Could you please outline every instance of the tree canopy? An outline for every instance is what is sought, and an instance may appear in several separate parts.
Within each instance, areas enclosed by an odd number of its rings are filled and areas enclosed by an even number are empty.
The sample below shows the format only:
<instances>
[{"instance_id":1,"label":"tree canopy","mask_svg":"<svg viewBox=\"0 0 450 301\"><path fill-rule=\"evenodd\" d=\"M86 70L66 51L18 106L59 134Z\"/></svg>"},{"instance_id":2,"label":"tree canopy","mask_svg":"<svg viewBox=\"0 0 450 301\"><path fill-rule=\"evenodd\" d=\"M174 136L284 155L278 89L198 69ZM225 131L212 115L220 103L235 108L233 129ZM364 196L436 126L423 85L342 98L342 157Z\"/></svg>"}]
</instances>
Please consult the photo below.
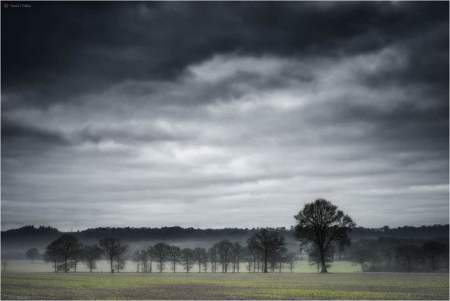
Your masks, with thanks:
<instances>
[{"instance_id":1,"label":"tree canopy","mask_svg":"<svg viewBox=\"0 0 450 301\"><path fill-rule=\"evenodd\" d=\"M258 252L263 256L264 262L264 273L268 272L267 264L268 262L269 256L273 255L286 246L285 239L276 229L263 228L258 232L248 238L247 242L249 250L254 250Z\"/></svg>"},{"instance_id":2,"label":"tree canopy","mask_svg":"<svg viewBox=\"0 0 450 301\"><path fill-rule=\"evenodd\" d=\"M27 250L25 254L26 258L31 259L32 262L35 261L33 260L39 257L39 252L36 248L32 248L28 250Z\"/></svg>"},{"instance_id":3,"label":"tree canopy","mask_svg":"<svg viewBox=\"0 0 450 301\"><path fill-rule=\"evenodd\" d=\"M58 261L64 262L64 271L67 273L69 269L68 262L69 259L72 259L80 253L81 245L76 237L69 234L67 234L60 237L56 240L51 243L47 248L46 253L47 260L55 263L55 268L56 270L56 265Z\"/></svg>"},{"instance_id":4,"label":"tree canopy","mask_svg":"<svg viewBox=\"0 0 450 301\"><path fill-rule=\"evenodd\" d=\"M111 273L114 273L113 265L113 261L120 258L127 252L129 247L128 245L123 243L122 240L116 237L105 237L99 241L99 246L102 251L104 256L110 261Z\"/></svg>"},{"instance_id":5,"label":"tree canopy","mask_svg":"<svg viewBox=\"0 0 450 301\"><path fill-rule=\"evenodd\" d=\"M350 244L350 239L348 234L356 225L350 217L346 215L334 205L330 202L324 199L317 199L316 202L305 204L302 210L295 217L297 224L294 229L294 236L301 243L306 246L312 244L318 247L320 255L322 268L321 272L326 273L327 270L325 257L328 249L335 246L341 249Z\"/></svg>"}]
</instances>

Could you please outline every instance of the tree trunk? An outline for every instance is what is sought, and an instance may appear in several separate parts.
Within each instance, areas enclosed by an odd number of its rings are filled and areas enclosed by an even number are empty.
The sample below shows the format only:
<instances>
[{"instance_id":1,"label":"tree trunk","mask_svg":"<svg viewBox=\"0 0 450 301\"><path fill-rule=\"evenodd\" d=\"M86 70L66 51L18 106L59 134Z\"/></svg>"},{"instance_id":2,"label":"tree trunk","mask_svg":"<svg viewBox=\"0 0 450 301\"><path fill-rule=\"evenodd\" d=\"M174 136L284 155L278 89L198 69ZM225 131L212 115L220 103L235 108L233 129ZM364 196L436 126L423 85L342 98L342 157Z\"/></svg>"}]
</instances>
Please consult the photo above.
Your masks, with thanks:
<instances>
[{"instance_id":1,"label":"tree trunk","mask_svg":"<svg viewBox=\"0 0 450 301\"><path fill-rule=\"evenodd\" d=\"M152 273L152 258L150 259L149 272Z\"/></svg>"},{"instance_id":2,"label":"tree trunk","mask_svg":"<svg viewBox=\"0 0 450 301\"><path fill-rule=\"evenodd\" d=\"M65 273L69 272L68 271L67 264L67 259L65 259Z\"/></svg>"},{"instance_id":3,"label":"tree trunk","mask_svg":"<svg viewBox=\"0 0 450 301\"><path fill-rule=\"evenodd\" d=\"M110 262L111 273L115 273L113 271L113 257L112 259L111 257Z\"/></svg>"},{"instance_id":4,"label":"tree trunk","mask_svg":"<svg viewBox=\"0 0 450 301\"><path fill-rule=\"evenodd\" d=\"M265 253L264 260L264 273L268 273L267 267L268 259L267 257L268 257Z\"/></svg>"},{"instance_id":5,"label":"tree trunk","mask_svg":"<svg viewBox=\"0 0 450 301\"><path fill-rule=\"evenodd\" d=\"M327 273L327 270L325 260L325 252L322 248L320 251L321 261L322 268L321 273Z\"/></svg>"}]
</instances>

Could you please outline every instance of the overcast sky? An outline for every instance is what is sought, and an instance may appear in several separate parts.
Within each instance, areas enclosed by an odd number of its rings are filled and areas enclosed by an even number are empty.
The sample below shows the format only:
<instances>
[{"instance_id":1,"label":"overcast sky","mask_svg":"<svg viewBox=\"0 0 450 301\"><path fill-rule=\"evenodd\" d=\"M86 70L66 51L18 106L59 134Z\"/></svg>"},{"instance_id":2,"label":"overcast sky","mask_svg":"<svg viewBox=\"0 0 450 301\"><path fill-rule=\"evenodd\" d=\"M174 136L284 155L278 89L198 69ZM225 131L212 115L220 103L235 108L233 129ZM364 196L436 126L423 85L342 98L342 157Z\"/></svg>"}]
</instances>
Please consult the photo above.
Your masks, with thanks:
<instances>
[{"instance_id":1,"label":"overcast sky","mask_svg":"<svg viewBox=\"0 0 450 301\"><path fill-rule=\"evenodd\" d=\"M61 3L32 3L30 8L2 8L2 174L2 230L30 224L52 226L65 230L102 226L154 227L180 225L204 228L280 226L290 227L295 222L293 217L306 203L325 197L353 218L359 227L447 224L449 217L449 2L418 3L376 2L195 3L84 3L65 2Z\"/></svg>"}]
</instances>

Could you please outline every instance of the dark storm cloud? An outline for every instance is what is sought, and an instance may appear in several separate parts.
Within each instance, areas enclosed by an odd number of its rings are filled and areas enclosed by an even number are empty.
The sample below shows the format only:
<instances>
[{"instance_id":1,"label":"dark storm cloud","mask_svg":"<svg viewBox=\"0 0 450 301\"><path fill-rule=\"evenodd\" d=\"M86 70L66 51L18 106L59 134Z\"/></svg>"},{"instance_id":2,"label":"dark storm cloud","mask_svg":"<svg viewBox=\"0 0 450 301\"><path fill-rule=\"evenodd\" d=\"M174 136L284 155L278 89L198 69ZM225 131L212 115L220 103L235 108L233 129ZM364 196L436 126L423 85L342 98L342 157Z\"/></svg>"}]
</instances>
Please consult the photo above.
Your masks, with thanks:
<instances>
[{"instance_id":1,"label":"dark storm cloud","mask_svg":"<svg viewBox=\"0 0 450 301\"><path fill-rule=\"evenodd\" d=\"M8 227L21 224L44 223L63 228L84 228L100 225L161 226L175 224L200 227L253 226L290 226L293 213L304 203L319 197L328 198L354 217L363 226L448 223L448 64L448 2L47 2L37 2L29 9L2 9L2 225ZM412 212L397 216L407 206ZM413 212L428 209L419 216Z\"/></svg>"},{"instance_id":2,"label":"dark storm cloud","mask_svg":"<svg viewBox=\"0 0 450 301\"><path fill-rule=\"evenodd\" d=\"M8 158L19 158L27 156L34 156L40 153L50 151L56 147L70 146L70 142L61 134L55 131L37 128L33 125L26 125L22 120L18 122L12 121L2 116L1 134L2 150L2 160Z\"/></svg>"},{"instance_id":3,"label":"dark storm cloud","mask_svg":"<svg viewBox=\"0 0 450 301\"><path fill-rule=\"evenodd\" d=\"M1 130L2 138L7 144L9 140L24 140L28 142L38 142L52 145L53 144L60 145L67 144L65 140L62 136L55 132L37 129L37 128L18 123L13 122L7 119L2 119L2 126Z\"/></svg>"},{"instance_id":4,"label":"dark storm cloud","mask_svg":"<svg viewBox=\"0 0 450 301\"><path fill-rule=\"evenodd\" d=\"M448 32L447 3L380 3L376 2L334 3L190 3L117 3L36 3L31 10L3 10L2 45L10 45L2 51L4 92L30 90L38 100L30 98L29 104L40 105L53 101L69 100L75 94L98 90L127 79L167 79L177 75L188 65L202 60L215 54L235 52L254 55L266 54L295 56L306 55L321 55L344 56L348 54L372 51L391 43L415 38L418 32L430 29L445 28L439 37L439 48L432 43L414 57L421 58L412 67L421 78L444 80L446 55L432 61L439 68L421 68L424 55L429 56L437 52L448 53L448 44L441 40Z\"/></svg>"}]
</instances>

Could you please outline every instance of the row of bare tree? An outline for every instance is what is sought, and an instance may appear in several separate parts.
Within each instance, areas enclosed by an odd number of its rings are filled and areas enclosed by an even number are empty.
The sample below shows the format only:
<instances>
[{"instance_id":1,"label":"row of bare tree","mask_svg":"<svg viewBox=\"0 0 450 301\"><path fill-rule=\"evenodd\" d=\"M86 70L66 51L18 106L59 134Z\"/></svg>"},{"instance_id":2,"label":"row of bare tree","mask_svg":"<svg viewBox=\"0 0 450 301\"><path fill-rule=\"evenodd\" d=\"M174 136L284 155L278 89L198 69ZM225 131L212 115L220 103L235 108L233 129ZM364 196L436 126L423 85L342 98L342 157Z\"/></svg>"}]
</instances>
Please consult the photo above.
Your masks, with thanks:
<instances>
[{"instance_id":1,"label":"row of bare tree","mask_svg":"<svg viewBox=\"0 0 450 301\"><path fill-rule=\"evenodd\" d=\"M281 271L282 263L288 263L292 272L296 257L294 253L287 253L285 239L277 229L263 228L248 238L245 248L236 242L231 242L225 239L215 244L208 250L204 248L184 249L161 242L144 250L135 251L130 258L136 263L138 272L152 272L153 261L157 264L158 271L162 272L168 262L175 273L177 264L181 264L186 272L191 272L196 264L199 272L207 272L209 267L210 272L239 272L241 262L246 262L248 272L274 272L277 268ZM305 205L295 217L297 224L292 230L292 234L300 243L302 248L307 251L310 263L315 264L322 273L326 273L337 252L341 255L350 244L349 234L356 225L350 217L339 210L330 202L324 199L319 199ZM79 261L86 263L91 271L96 268L96 261L103 257L110 261L111 273L118 272L124 268L127 257L129 246L116 237L105 237L93 246L83 246L74 235L66 234L57 239L48 246L43 258L48 262L52 262L56 271L60 270L67 272L73 268L75 272ZM389 270L391 270L391 256L395 256L397 265L407 271L411 271L416 263L423 263L429 260L432 271L437 269L439 259L445 252L446 246L436 242L432 242L421 247L410 245L404 245L389 249ZM380 255L375 252L375 248L365 248L354 251L350 259L361 264L363 271L368 262L372 263L371 270L377 270L375 258Z\"/></svg>"},{"instance_id":2,"label":"row of bare tree","mask_svg":"<svg viewBox=\"0 0 450 301\"><path fill-rule=\"evenodd\" d=\"M152 263L156 262L158 270L161 273L165 268L165 264L170 263L170 267L173 272L176 272L177 264L181 264L186 272L190 272L197 268L199 273L208 271L215 273L219 271L223 273L232 272L239 272L244 261L247 265L247 271L252 272L261 271L268 272L268 270L274 271L277 265L280 271L282 263L289 263L292 271L295 258L295 253L288 253L285 247L284 238L275 229L262 229L248 239L248 246L244 247L237 242L231 242L225 239L215 244L208 249L204 248L197 248L193 249L187 248L181 249L176 246L171 246L165 243L159 243L144 250L138 250L133 253L132 259L135 263L137 268L137 272L152 272Z\"/></svg>"},{"instance_id":3,"label":"row of bare tree","mask_svg":"<svg viewBox=\"0 0 450 301\"><path fill-rule=\"evenodd\" d=\"M107 237L100 240L99 243L92 246L83 246L75 236L70 234L67 234L60 237L47 246L44 256L44 260L53 264L55 272L60 271L68 272L73 269L75 273L79 262L84 262L91 271L96 268L96 262L103 257L110 261L111 272L114 272L114 268L118 271L124 268L126 259L126 254L128 250L129 246L123 243L120 239L113 237Z\"/></svg>"},{"instance_id":4,"label":"row of bare tree","mask_svg":"<svg viewBox=\"0 0 450 301\"><path fill-rule=\"evenodd\" d=\"M225 239L218 242L208 249L202 248L186 248L182 249L176 246L171 246L162 242L143 250L137 250L128 258L129 246L118 238L110 237L103 238L96 244L92 246L83 246L74 235L67 234L62 236L48 246L44 254L44 260L53 264L55 272L60 271L68 272L72 269L75 273L79 262L85 263L91 272L96 268L96 262L102 258L107 259L110 263L111 273L118 272L124 268L127 259L131 259L136 264L137 272L151 272L154 262L159 272L163 272L168 262L172 271L176 272L177 264L181 264L186 272L192 272L197 265L198 272L239 272L244 261L247 265L246 270L249 272L270 271L274 272L277 266L280 272L283 263L289 263L292 272L294 262L296 257L294 253L287 253L285 238L275 229L267 229L263 228L248 239L248 245L244 247L237 242L231 242Z\"/></svg>"},{"instance_id":5,"label":"row of bare tree","mask_svg":"<svg viewBox=\"0 0 450 301\"><path fill-rule=\"evenodd\" d=\"M287 254L285 239L276 229L263 228L248 238L246 247L242 247L239 243L222 240L208 250L203 248L183 249L163 243L159 243L144 250L133 252L132 259L137 265L137 271L151 272L153 260L157 263L159 272L163 271L166 262L171 262L173 271L175 272L177 262L181 263L187 272L191 271L194 265L198 264L198 272L207 271L209 262L211 272L218 272L218 263L221 272L239 272L241 261L247 261L247 271L274 272L277 265L281 272L282 263L289 262L292 271L295 254ZM348 233L356 226L351 218L325 199L318 199L314 202L307 204L295 217L297 224L293 231L294 237L304 246L315 252L316 257L322 268L322 272L327 272L327 257L337 249L341 250L350 244ZM51 243L47 248L44 257L47 262L52 262L56 271L61 270L67 272L73 268L75 272L79 261L85 262L92 271L95 267L95 262L103 256L110 261L111 272L118 271L124 268L126 257L129 247L116 237L106 237L102 239L95 246L83 246L74 235L66 234Z\"/></svg>"},{"instance_id":6,"label":"row of bare tree","mask_svg":"<svg viewBox=\"0 0 450 301\"><path fill-rule=\"evenodd\" d=\"M287 252L285 238L275 229L263 228L248 238L245 248L236 242L231 242L225 239L215 244L208 250L204 248L184 249L161 242L144 250L135 251L130 258L136 263L137 271L152 272L153 261L157 264L159 273L163 271L166 263L171 263L172 272L176 271L177 263L182 265L186 272L191 272L196 264L199 272L207 272L209 267L210 272L239 272L241 262L246 262L248 271L274 272L277 267L281 271L282 263L289 263L292 271L295 258L295 254ZM326 272L334 258L336 253L342 253L350 244L349 234L356 225L350 217L339 210L330 202L324 199L318 199L311 203L305 204L302 210L294 217L298 223L292 230L293 236L301 243L301 247L308 252L310 263L321 267L321 272ZM103 257L110 261L111 272L119 271L124 268L129 247L116 237L107 237L102 239L95 246L82 246L74 235L64 235L53 242L48 246L44 256L45 260L54 264L56 271L61 270L68 272L71 268L75 271L79 261L85 262L92 271L95 267L95 261ZM405 270L411 271L414 263L422 262L428 257L432 270L436 269L438 259L445 248L437 243L431 243L420 247L406 245L397 247L395 251L395 256L398 266L403 266ZM372 260L372 270L375 270L375 254L372 249L361 249L353 253L352 260L360 263L364 271L366 261ZM392 259L389 258L389 267Z\"/></svg>"}]
</instances>

